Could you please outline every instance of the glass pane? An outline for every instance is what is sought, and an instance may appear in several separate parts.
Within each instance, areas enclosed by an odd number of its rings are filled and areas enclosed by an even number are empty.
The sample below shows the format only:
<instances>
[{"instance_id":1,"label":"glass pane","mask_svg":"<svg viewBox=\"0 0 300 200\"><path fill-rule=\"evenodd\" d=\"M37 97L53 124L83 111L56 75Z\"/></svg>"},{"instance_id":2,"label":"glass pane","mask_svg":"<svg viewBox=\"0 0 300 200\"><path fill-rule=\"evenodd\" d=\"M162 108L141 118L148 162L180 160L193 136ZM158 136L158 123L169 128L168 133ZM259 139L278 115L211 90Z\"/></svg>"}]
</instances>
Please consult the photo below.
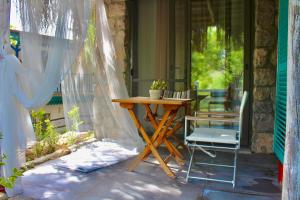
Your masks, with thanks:
<instances>
[{"instance_id":1,"label":"glass pane","mask_svg":"<svg viewBox=\"0 0 300 200\"><path fill-rule=\"evenodd\" d=\"M237 111L239 106L243 87L244 53L244 0L212 0L208 1L196 0L191 0L191 45L192 83L196 83L199 88L201 97L200 106L201 111Z\"/></svg>"}]
</instances>

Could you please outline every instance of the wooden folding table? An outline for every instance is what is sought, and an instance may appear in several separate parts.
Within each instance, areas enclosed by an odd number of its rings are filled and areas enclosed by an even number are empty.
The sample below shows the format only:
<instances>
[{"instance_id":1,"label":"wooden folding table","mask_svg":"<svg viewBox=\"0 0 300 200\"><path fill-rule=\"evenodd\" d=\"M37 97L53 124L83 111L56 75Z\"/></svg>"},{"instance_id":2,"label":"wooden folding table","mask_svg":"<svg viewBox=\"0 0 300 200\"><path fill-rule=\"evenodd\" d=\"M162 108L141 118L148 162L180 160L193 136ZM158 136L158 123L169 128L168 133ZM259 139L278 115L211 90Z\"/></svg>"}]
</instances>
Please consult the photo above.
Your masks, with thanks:
<instances>
[{"instance_id":1,"label":"wooden folding table","mask_svg":"<svg viewBox=\"0 0 300 200\"><path fill-rule=\"evenodd\" d=\"M172 126L176 115L178 111L181 107L185 107L189 104L190 100L188 99L164 99L154 100L147 97L134 97L126 99L113 99L112 102L119 102L121 107L128 109L131 117L139 131L146 143L144 150L140 153L136 159L129 168L129 171L133 171L137 167L139 163L147 158L151 153L157 159L161 167L166 173L170 177L175 178L174 174L168 166L167 163L169 159L168 158L164 160L159 153L157 149L161 144L165 144L166 147L170 153L171 156L176 160L178 164L183 165L184 163L183 156L168 138L173 135L175 131L182 127L181 121ZM140 121L133 110L135 105L139 105L137 104L143 105L146 111L149 120L155 131L151 137L147 133L143 127ZM164 109L164 114L162 119L158 120L152 111L150 105L155 104L161 105Z\"/></svg>"}]
</instances>

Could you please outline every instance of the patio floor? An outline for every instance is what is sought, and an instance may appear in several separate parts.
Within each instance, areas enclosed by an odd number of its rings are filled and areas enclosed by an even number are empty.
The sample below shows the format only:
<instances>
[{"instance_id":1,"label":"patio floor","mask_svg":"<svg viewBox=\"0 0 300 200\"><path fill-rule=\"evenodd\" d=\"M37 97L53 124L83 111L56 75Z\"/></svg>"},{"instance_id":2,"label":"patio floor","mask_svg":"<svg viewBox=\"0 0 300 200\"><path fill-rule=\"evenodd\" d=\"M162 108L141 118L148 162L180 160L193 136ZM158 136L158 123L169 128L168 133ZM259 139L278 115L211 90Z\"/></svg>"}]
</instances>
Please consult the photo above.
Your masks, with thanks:
<instances>
[{"instance_id":1,"label":"patio floor","mask_svg":"<svg viewBox=\"0 0 300 200\"><path fill-rule=\"evenodd\" d=\"M175 164L170 163L178 178L174 180L167 177L162 170L153 163L156 161L150 159L146 162L141 163L135 172L129 172L126 170L128 165L132 159L121 163L86 174L71 171L64 169L54 167L51 161L25 173L23 181L25 188L22 198L29 197L35 199L47 199L82 200L103 199L107 200L112 199L120 200L124 199L128 200L139 199L143 200L152 199L162 200L169 199L182 199L187 200L191 199L204 200L236 200L272 200L280 199L281 195L281 190L276 179L276 163L273 155L255 154L239 154L238 162L237 185L234 190L230 184L192 180L185 184L185 174L186 166L181 169ZM206 169L209 176L219 176L226 177L230 175L230 171L209 168L211 169ZM225 153L217 153L218 161L227 161L231 159L231 154ZM197 152L196 160L205 159L201 152Z\"/></svg>"}]
</instances>

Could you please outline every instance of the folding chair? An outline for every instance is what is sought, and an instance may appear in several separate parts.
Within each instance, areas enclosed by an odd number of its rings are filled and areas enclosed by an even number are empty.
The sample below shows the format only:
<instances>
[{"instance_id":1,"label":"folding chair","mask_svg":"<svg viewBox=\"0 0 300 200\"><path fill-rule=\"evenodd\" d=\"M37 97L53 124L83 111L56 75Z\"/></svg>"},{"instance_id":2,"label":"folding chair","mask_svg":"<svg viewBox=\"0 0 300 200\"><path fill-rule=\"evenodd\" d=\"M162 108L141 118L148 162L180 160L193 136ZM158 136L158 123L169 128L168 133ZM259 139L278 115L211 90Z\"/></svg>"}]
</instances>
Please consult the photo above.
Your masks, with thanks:
<instances>
[{"instance_id":1,"label":"folding chair","mask_svg":"<svg viewBox=\"0 0 300 200\"><path fill-rule=\"evenodd\" d=\"M237 162L237 154L240 147L240 142L242 129L243 113L248 96L248 92L246 90L243 95L240 107L239 113L217 112L202 112L198 113L194 116L185 116L185 143L188 147L191 153L191 155L187 172L186 181L190 179L196 179L229 183L230 183L235 187L236 174ZM232 180L219 179L215 178L211 178L196 176L190 176L191 169L194 157L195 150L196 148L202 151L211 157L216 157L216 154L209 151L211 150L218 151L223 150L234 151L234 160L233 165L229 165L208 163L199 163L200 165L233 168L233 176ZM212 121L225 122L238 123L238 130L231 129L209 128L197 127L195 125L197 121ZM188 136L188 121L194 122L194 128ZM206 115L206 117L201 117L201 115Z\"/></svg>"}]
</instances>

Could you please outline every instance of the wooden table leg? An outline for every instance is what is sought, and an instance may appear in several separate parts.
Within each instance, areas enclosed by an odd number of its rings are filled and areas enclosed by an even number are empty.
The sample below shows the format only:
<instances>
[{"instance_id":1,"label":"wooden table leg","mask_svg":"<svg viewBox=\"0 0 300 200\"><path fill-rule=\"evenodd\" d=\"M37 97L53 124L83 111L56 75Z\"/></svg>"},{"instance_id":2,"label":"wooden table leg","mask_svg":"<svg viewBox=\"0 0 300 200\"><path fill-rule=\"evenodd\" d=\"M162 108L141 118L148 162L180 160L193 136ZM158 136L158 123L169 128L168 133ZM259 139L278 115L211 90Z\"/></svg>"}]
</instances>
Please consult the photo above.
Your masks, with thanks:
<instances>
[{"instance_id":1,"label":"wooden table leg","mask_svg":"<svg viewBox=\"0 0 300 200\"><path fill-rule=\"evenodd\" d=\"M160 146L164 141L166 137L168 130L168 129L171 125L176 115L176 111L172 110L171 109L171 113L166 112L167 115L169 116L167 121L162 121L161 120L160 125L163 124L164 128L163 128L156 137L155 133L151 139L151 140L154 144L156 148ZM152 125L154 129L158 130L159 126L157 122L154 117L149 105L145 105L146 111L147 111L147 115L150 120L150 122ZM147 152L149 153L144 156L147 157L150 152Z\"/></svg>"},{"instance_id":2,"label":"wooden table leg","mask_svg":"<svg viewBox=\"0 0 300 200\"><path fill-rule=\"evenodd\" d=\"M174 127L174 128L167 133L167 137L170 137L177 143L176 148L179 146L181 146L186 150L188 150L186 145L175 136L174 133L182 127L182 123L178 122Z\"/></svg>"},{"instance_id":3,"label":"wooden table leg","mask_svg":"<svg viewBox=\"0 0 300 200\"><path fill-rule=\"evenodd\" d=\"M181 142L176 138L177 137L173 135L174 133L175 132L182 127L182 125L181 123L177 123L175 126L175 127L170 130L165 134L162 133L162 134L164 138L161 138L160 141L165 143L166 146L171 156L173 156L178 164L182 165L184 162L182 154L180 153L172 143L167 140L167 137L172 136L177 139L176 142ZM149 118L151 125L152 123L153 128L157 129L158 125L157 120L156 122L155 117L152 112L149 104L145 104L144 106L145 106L147 114L148 120ZM172 123L178 111L178 107L177 109L173 110L173 114L171 116L170 120L166 126L164 131L167 131L168 128ZM170 155L169 158L171 158ZM169 160L168 158L167 161Z\"/></svg>"},{"instance_id":4,"label":"wooden table leg","mask_svg":"<svg viewBox=\"0 0 300 200\"><path fill-rule=\"evenodd\" d=\"M164 170L169 177L175 178L175 176L174 174L163 160L157 150L148 136L134 112L133 109L133 104L131 105L124 105L121 107L126 107L128 110L130 114L130 115L134 122L136 126L145 140L147 144L143 152L142 151L133 163L129 168L129 171L133 171L137 166L143 159L148 153L150 150L154 156L158 161L163 170ZM156 137L158 135L162 128L164 124L168 119L169 115L171 114L171 110L169 111L167 111L161 123L158 128L155 132L153 136L154 137Z\"/></svg>"},{"instance_id":5,"label":"wooden table leg","mask_svg":"<svg viewBox=\"0 0 300 200\"><path fill-rule=\"evenodd\" d=\"M158 124L156 120L155 121L155 116L152 111L149 104L144 104L144 108L145 106L147 116L150 121L151 125L156 129L158 128Z\"/></svg>"},{"instance_id":6,"label":"wooden table leg","mask_svg":"<svg viewBox=\"0 0 300 200\"><path fill-rule=\"evenodd\" d=\"M167 112L166 112L163 118L163 119L158 126L155 125L156 129L155 127L156 130L151 139L151 141L156 149L157 148L163 143L163 142L165 138L168 128L172 123L172 120L175 118L176 114L171 110ZM143 154L145 156L141 159L145 160L150 154L152 152L148 150L148 151ZM158 123L156 122L155 122L156 124Z\"/></svg>"}]
</instances>

